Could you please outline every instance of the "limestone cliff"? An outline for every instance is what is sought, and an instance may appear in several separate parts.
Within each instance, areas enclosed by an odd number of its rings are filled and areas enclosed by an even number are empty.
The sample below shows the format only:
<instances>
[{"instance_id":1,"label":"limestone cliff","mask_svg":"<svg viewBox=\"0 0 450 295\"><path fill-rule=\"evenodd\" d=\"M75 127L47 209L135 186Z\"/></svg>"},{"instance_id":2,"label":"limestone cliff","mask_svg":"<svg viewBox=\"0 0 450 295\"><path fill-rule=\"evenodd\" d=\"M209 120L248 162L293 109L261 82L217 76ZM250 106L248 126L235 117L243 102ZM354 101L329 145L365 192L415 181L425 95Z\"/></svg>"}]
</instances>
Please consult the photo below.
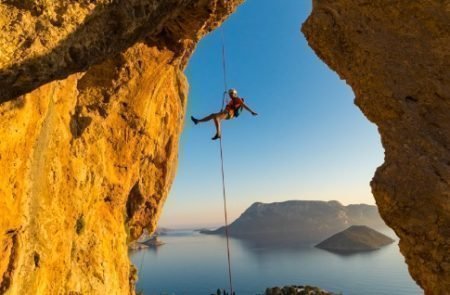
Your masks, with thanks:
<instances>
[{"instance_id":1,"label":"limestone cliff","mask_svg":"<svg viewBox=\"0 0 450 295\"><path fill-rule=\"evenodd\" d=\"M195 45L203 35L220 24L242 0L2 0L0 7L0 294L133 294L134 271L127 257L127 240L136 238L144 227L153 230L175 171L178 140L183 120L186 101L187 84L182 71ZM314 0L314 10L302 30L319 56L345 79L354 89L357 104L371 121L378 125L386 153L384 165L378 169L372 185L381 215L400 237L400 246L414 278L430 294L448 294L450 290L450 121L449 0Z\"/></svg>"},{"instance_id":2,"label":"limestone cliff","mask_svg":"<svg viewBox=\"0 0 450 295\"><path fill-rule=\"evenodd\" d=\"M241 1L207 0L118 0L78 1L6 0L0 4L0 269L0 294L134 294L135 269L130 264L127 253L127 241L137 238L144 228L154 229L176 169L178 142L186 107L187 85L183 70L190 54L201 37L221 23Z\"/></svg>"},{"instance_id":3,"label":"limestone cliff","mask_svg":"<svg viewBox=\"0 0 450 295\"><path fill-rule=\"evenodd\" d=\"M388 225L393 228L400 238L400 248L409 266L409 270L413 277L424 289L427 294L450 294L450 92L450 2L446 0L394 0L390 1L356 0L314 0L312 14L303 26L303 32L316 53L352 87L356 96L355 102L368 118L378 126L385 152L385 162L377 171L372 183L372 189L381 214Z\"/></svg>"}]
</instances>

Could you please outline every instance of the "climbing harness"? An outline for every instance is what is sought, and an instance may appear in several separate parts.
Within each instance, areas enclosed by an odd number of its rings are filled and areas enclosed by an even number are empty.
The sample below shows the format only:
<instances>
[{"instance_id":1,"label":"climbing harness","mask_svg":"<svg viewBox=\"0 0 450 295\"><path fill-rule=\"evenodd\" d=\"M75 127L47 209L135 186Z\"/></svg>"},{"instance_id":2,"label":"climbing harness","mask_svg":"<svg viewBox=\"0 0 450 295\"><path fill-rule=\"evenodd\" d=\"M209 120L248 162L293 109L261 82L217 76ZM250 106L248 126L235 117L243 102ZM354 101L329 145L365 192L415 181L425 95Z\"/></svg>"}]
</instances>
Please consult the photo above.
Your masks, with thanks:
<instances>
[{"instance_id":1,"label":"climbing harness","mask_svg":"<svg viewBox=\"0 0 450 295\"><path fill-rule=\"evenodd\" d=\"M236 118L240 115L244 107L243 108L244 99L240 98L239 97L237 102L233 101L232 101L226 105L225 109L228 111L228 118L226 119ZM230 112L230 111L232 111L231 115Z\"/></svg>"},{"instance_id":2,"label":"climbing harness","mask_svg":"<svg viewBox=\"0 0 450 295\"><path fill-rule=\"evenodd\" d=\"M222 137L219 138L220 154L221 166L222 184L222 188L224 211L225 231L226 237L227 255L228 267L228 271L230 291L230 295L234 295L233 291L232 280L231 263L230 254L229 235L227 207L226 192L225 178L224 165L224 161L222 141ZM225 49L225 41L224 30L222 26L221 30L222 44L222 62L223 72L224 92L222 102L222 112L225 107L225 103L227 92L228 87L227 82L226 54Z\"/></svg>"}]
</instances>

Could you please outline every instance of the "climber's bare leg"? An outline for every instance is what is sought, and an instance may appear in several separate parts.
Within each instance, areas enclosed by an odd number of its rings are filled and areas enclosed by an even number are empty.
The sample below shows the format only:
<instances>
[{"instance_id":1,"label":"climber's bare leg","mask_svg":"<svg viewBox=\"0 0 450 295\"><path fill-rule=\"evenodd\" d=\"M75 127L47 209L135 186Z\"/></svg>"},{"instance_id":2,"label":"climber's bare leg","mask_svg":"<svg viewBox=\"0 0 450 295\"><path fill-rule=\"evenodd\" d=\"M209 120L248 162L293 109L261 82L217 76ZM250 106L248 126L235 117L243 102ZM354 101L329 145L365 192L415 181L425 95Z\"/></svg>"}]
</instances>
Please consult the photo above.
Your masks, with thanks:
<instances>
[{"instance_id":1,"label":"climber's bare leg","mask_svg":"<svg viewBox=\"0 0 450 295\"><path fill-rule=\"evenodd\" d=\"M211 120L218 114L214 113L212 114L211 114L201 119L196 119L195 117L191 116L191 120L197 125L200 122L206 122Z\"/></svg>"},{"instance_id":2,"label":"climber's bare leg","mask_svg":"<svg viewBox=\"0 0 450 295\"><path fill-rule=\"evenodd\" d=\"M211 139L215 140L221 137L221 121L227 118L228 114L225 110L224 112L216 113L214 117L213 118L215 124L216 130L216 135Z\"/></svg>"},{"instance_id":3,"label":"climber's bare leg","mask_svg":"<svg viewBox=\"0 0 450 295\"><path fill-rule=\"evenodd\" d=\"M213 138L213 140L220 138L221 134L221 126L220 122L228 117L228 112L226 111L221 111L223 112L214 113L207 116L201 119L197 119L193 117L191 117L192 121L196 124L200 122L206 122L212 120L213 120L216 128L216 134Z\"/></svg>"},{"instance_id":4,"label":"climber's bare leg","mask_svg":"<svg viewBox=\"0 0 450 295\"><path fill-rule=\"evenodd\" d=\"M206 122L211 120L215 118L218 114L219 113L213 113L201 119L198 119L197 122Z\"/></svg>"},{"instance_id":5,"label":"climber's bare leg","mask_svg":"<svg viewBox=\"0 0 450 295\"><path fill-rule=\"evenodd\" d=\"M218 113L214 116L213 120L216 128L216 133L214 137L211 139L215 140L221 137L221 121L227 118L228 114L225 110L224 112Z\"/></svg>"},{"instance_id":6,"label":"climber's bare leg","mask_svg":"<svg viewBox=\"0 0 450 295\"><path fill-rule=\"evenodd\" d=\"M216 129L216 133L214 137L211 139L215 140L219 138L220 138L221 134L221 126L220 121L222 121L217 118L214 118L214 122Z\"/></svg>"},{"instance_id":7,"label":"climber's bare leg","mask_svg":"<svg viewBox=\"0 0 450 295\"><path fill-rule=\"evenodd\" d=\"M209 121L213 119L215 120L217 118L222 117L225 113L225 118L227 113L225 111L223 112L213 113L201 119L196 119L197 122L205 122Z\"/></svg>"}]
</instances>

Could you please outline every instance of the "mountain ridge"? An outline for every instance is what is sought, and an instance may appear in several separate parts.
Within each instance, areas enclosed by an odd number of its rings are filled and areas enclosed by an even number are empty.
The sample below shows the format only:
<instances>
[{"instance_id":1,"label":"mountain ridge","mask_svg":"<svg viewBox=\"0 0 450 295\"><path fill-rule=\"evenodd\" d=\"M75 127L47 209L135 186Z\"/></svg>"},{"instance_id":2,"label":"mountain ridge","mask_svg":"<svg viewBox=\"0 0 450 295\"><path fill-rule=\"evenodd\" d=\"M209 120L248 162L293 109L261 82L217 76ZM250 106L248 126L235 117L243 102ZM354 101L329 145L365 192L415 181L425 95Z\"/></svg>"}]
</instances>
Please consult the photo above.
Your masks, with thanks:
<instances>
[{"instance_id":1,"label":"mountain ridge","mask_svg":"<svg viewBox=\"0 0 450 295\"><path fill-rule=\"evenodd\" d=\"M336 200L326 201L288 200L288 201L268 203L256 202L250 206L234 221L230 224L229 229L230 236L241 238L258 239L293 239L305 241L318 241L338 232L352 225L362 224L377 228L385 228L386 226L378 213L377 207L373 205L361 204L353 204L345 206ZM204 230L200 233L207 234L224 234L225 228L221 227L215 230Z\"/></svg>"}]
</instances>

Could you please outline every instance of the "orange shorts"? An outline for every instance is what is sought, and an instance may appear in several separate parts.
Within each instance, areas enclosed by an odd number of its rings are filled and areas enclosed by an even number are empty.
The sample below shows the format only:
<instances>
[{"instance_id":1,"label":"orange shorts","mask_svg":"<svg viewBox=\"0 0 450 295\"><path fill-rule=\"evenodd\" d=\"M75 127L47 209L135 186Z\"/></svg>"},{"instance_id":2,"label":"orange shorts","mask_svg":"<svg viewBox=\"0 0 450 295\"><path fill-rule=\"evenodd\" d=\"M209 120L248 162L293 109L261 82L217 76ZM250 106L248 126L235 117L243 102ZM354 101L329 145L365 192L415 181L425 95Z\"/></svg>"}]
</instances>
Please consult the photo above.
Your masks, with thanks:
<instances>
[{"instance_id":1,"label":"orange shorts","mask_svg":"<svg viewBox=\"0 0 450 295\"><path fill-rule=\"evenodd\" d=\"M226 121L227 120L234 118L234 110L232 109L226 109L227 113Z\"/></svg>"}]
</instances>

